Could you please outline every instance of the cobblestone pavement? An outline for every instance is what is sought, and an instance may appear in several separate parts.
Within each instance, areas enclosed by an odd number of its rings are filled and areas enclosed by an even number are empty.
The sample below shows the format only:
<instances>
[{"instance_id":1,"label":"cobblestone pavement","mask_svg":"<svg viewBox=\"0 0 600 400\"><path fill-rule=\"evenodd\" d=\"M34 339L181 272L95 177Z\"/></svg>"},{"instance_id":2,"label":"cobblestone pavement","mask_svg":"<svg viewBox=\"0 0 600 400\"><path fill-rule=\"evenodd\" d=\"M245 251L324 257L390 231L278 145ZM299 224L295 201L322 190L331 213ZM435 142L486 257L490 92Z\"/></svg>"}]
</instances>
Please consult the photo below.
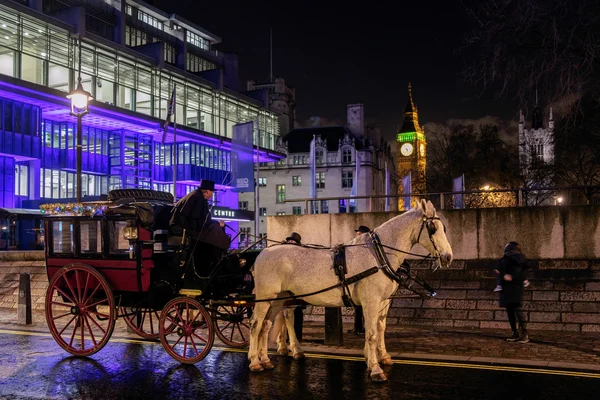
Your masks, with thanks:
<instances>
[{"instance_id":1,"label":"cobblestone pavement","mask_svg":"<svg viewBox=\"0 0 600 400\"><path fill-rule=\"evenodd\" d=\"M600 333L582 333L539 331L530 332L531 342L526 344L512 343L504 341L509 332L497 330L471 330L452 328L429 328L409 326L405 327L388 327L386 334L386 343L388 351L395 359L419 359L445 361L484 362L491 363L542 366L600 371ZM315 322L304 322L302 347L304 351L310 353L328 353L362 357L364 345L364 337L346 333L347 330L352 328L351 324L344 324L344 346L324 346L324 324ZM33 325L16 325L16 309L0 308L0 329L42 332L48 332L43 311L33 311ZM113 336L121 337L138 338L135 334L128 332L123 320L118 320ZM215 346L222 346L216 338Z\"/></svg>"}]
</instances>

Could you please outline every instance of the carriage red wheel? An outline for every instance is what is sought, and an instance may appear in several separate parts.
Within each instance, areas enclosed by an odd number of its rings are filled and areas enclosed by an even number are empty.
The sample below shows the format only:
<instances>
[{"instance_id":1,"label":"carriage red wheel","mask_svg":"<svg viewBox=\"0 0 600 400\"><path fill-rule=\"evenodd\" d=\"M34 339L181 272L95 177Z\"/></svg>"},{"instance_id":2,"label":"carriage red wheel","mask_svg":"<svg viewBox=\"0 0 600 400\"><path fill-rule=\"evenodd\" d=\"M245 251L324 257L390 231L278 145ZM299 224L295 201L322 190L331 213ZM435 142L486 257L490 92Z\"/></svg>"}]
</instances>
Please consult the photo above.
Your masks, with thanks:
<instances>
[{"instance_id":1,"label":"carriage red wheel","mask_svg":"<svg viewBox=\"0 0 600 400\"><path fill-rule=\"evenodd\" d=\"M69 353L79 356L88 356L94 354L107 344L115 325L115 303L113 295L108 283L104 277L92 267L82 264L71 264L64 267L55 274L49 283L48 289L46 293L46 305L45 309L46 319L50 332L57 343Z\"/></svg>"},{"instance_id":2,"label":"carriage red wheel","mask_svg":"<svg viewBox=\"0 0 600 400\"><path fill-rule=\"evenodd\" d=\"M215 332L219 339L226 345L230 347L237 348L248 347L250 340L250 326L249 319L252 312L252 308L245 306L224 306L222 305L217 308L214 318L215 328Z\"/></svg>"},{"instance_id":3,"label":"carriage red wheel","mask_svg":"<svg viewBox=\"0 0 600 400\"><path fill-rule=\"evenodd\" d=\"M141 337L146 339L157 340L159 339L159 330L160 310L158 311L146 308L126 307L121 307L121 313L123 316L124 320L128 327Z\"/></svg>"},{"instance_id":4,"label":"carriage red wheel","mask_svg":"<svg viewBox=\"0 0 600 400\"><path fill-rule=\"evenodd\" d=\"M164 307L160 318L160 337L161 343L169 355L181 363L191 364L196 363L203 359L209 353L214 341L214 330L212 321L209 314L199 302L194 299L185 297L181 297L170 300Z\"/></svg>"}]
</instances>

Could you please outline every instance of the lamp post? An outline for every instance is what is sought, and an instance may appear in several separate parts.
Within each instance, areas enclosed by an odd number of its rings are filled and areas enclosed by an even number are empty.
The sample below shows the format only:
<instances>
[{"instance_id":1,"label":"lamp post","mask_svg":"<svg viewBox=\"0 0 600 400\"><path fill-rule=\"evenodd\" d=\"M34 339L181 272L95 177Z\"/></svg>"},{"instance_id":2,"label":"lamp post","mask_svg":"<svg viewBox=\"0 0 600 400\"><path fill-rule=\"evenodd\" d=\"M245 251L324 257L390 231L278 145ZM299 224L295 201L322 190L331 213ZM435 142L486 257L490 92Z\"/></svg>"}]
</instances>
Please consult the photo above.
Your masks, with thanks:
<instances>
[{"instance_id":1,"label":"lamp post","mask_svg":"<svg viewBox=\"0 0 600 400\"><path fill-rule=\"evenodd\" d=\"M93 98L90 93L86 92L83 88L81 81L81 37L79 40L79 64L78 83L76 89L70 92L67 97L71 102L71 115L77 117L76 158L76 202L81 202L82 192L82 117L89 113L88 104Z\"/></svg>"}]
</instances>

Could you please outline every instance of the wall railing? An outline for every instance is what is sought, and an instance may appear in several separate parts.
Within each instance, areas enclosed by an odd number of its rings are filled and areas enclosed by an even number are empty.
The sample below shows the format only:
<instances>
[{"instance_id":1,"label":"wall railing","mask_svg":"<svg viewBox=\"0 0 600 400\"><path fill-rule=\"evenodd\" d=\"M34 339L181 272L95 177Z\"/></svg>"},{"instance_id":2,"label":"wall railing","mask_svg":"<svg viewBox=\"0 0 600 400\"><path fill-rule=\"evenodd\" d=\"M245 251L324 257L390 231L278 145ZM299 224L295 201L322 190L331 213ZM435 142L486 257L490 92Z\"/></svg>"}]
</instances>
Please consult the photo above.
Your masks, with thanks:
<instances>
[{"instance_id":1,"label":"wall railing","mask_svg":"<svg viewBox=\"0 0 600 400\"><path fill-rule=\"evenodd\" d=\"M458 192L444 192L380 195L321 197L316 199L308 198L286 199L284 203L304 203L304 213L311 213L313 206L318 207L320 201L345 201L344 212L353 212L349 206L350 200L368 200L368 209L364 210L357 209L358 212L368 212L383 211L381 199L391 198L390 212L403 208L397 203L406 198L413 206L418 199L430 200L437 209L467 209L505 207L522 207L596 204L600 204L600 186L596 185L588 186L563 186L536 188L483 189Z\"/></svg>"}]
</instances>

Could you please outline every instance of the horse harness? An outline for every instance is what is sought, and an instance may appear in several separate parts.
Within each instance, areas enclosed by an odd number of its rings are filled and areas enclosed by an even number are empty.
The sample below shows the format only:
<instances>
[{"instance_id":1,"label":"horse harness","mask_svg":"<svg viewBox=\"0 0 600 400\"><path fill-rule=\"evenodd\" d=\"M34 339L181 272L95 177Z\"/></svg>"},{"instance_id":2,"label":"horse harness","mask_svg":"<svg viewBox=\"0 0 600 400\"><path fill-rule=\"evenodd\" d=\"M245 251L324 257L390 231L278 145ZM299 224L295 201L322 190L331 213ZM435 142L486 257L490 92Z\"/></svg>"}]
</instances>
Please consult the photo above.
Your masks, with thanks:
<instances>
[{"instance_id":1,"label":"horse harness","mask_svg":"<svg viewBox=\"0 0 600 400\"><path fill-rule=\"evenodd\" d=\"M390 279L401 285L405 284L408 278L412 278L429 291L432 298L437 293L424 281L410 277L410 269L400 265L397 271L393 269L378 235L373 231L368 232L372 247L372 251L377 262L377 266L349 278L346 278L347 270L345 251L346 246L342 244L338 245L333 248L334 259L333 266L334 271L339 280L339 283L342 288L342 299L345 307L356 307L351 296L349 285L376 273L380 270ZM433 223L433 220L440 220L440 217L423 217L421 226L417 240L419 242L423 229L426 228L428 235L435 250L439 252L433 240L433 236L437 229Z\"/></svg>"}]
</instances>

